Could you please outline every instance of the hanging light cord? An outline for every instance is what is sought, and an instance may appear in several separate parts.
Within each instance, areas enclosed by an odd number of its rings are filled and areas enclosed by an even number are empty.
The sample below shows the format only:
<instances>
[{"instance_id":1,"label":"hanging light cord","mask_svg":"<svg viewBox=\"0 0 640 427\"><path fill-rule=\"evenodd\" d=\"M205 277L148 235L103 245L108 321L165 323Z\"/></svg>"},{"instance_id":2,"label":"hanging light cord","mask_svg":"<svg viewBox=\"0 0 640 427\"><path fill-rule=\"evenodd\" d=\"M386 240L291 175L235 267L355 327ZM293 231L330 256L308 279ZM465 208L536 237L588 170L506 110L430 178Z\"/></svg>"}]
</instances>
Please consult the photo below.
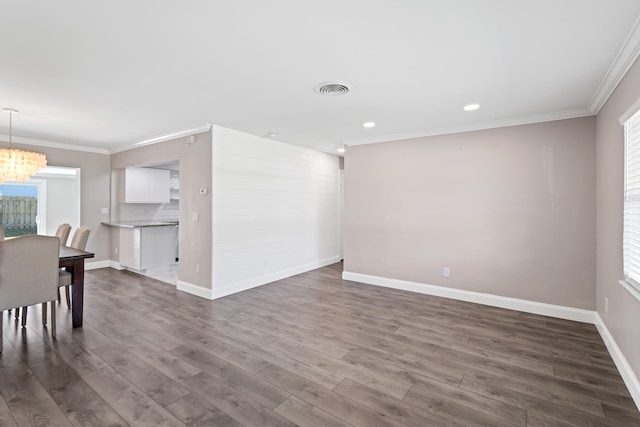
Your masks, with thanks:
<instances>
[{"instance_id":1,"label":"hanging light cord","mask_svg":"<svg viewBox=\"0 0 640 427\"><path fill-rule=\"evenodd\" d=\"M12 123L13 111L11 110L9 110L10 122L10 126L9 144L9 148L12 149Z\"/></svg>"},{"instance_id":2,"label":"hanging light cord","mask_svg":"<svg viewBox=\"0 0 640 427\"><path fill-rule=\"evenodd\" d=\"M3 108L3 111L8 112L10 117L9 122L9 128L10 132L9 137L9 149L12 149L12 120L13 114L18 112L19 111L12 108Z\"/></svg>"}]
</instances>

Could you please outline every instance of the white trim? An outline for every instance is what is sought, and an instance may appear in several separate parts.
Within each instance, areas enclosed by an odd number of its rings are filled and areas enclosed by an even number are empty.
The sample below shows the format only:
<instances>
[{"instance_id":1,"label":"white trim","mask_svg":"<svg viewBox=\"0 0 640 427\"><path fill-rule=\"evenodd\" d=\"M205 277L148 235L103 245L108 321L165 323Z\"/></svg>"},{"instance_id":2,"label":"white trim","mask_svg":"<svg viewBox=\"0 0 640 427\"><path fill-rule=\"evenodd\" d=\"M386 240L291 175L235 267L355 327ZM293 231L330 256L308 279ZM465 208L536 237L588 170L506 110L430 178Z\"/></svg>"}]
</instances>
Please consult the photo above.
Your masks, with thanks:
<instances>
[{"instance_id":1,"label":"white trim","mask_svg":"<svg viewBox=\"0 0 640 427\"><path fill-rule=\"evenodd\" d=\"M465 301L547 316L593 324L595 320L595 312L588 310L531 301L482 293L420 283L344 271L342 275L343 280L347 280L408 291Z\"/></svg>"},{"instance_id":2,"label":"white trim","mask_svg":"<svg viewBox=\"0 0 640 427\"><path fill-rule=\"evenodd\" d=\"M103 268L112 267L112 263L115 261L108 260L105 260L101 261L85 262L85 271Z\"/></svg>"},{"instance_id":3,"label":"white trim","mask_svg":"<svg viewBox=\"0 0 640 427\"><path fill-rule=\"evenodd\" d=\"M326 259L267 274L229 285L219 289L214 286L212 293L214 299L220 298L226 296L266 284L302 273L336 263L340 261L340 256L338 255Z\"/></svg>"},{"instance_id":4,"label":"white trim","mask_svg":"<svg viewBox=\"0 0 640 427\"><path fill-rule=\"evenodd\" d=\"M618 346L598 312L595 315L595 324L615 364L623 379L626 386L639 410L640 410L640 381L633 371L620 348Z\"/></svg>"},{"instance_id":5,"label":"white trim","mask_svg":"<svg viewBox=\"0 0 640 427\"><path fill-rule=\"evenodd\" d=\"M620 280L619 282L634 298L640 302L640 291L632 285L625 280Z\"/></svg>"},{"instance_id":6,"label":"white trim","mask_svg":"<svg viewBox=\"0 0 640 427\"><path fill-rule=\"evenodd\" d=\"M13 136L13 143L22 145L39 146L60 149L86 152L102 154L109 154L109 150L105 148L101 148L86 146L43 140ZM0 139L8 140L9 136L7 135L0 135Z\"/></svg>"},{"instance_id":7,"label":"white trim","mask_svg":"<svg viewBox=\"0 0 640 427\"><path fill-rule=\"evenodd\" d=\"M597 114L604 105L613 92L640 54L640 18L638 18L629 33L618 53L593 96L587 107L593 114Z\"/></svg>"},{"instance_id":8,"label":"white trim","mask_svg":"<svg viewBox=\"0 0 640 427\"><path fill-rule=\"evenodd\" d=\"M203 298L210 300L214 300L213 291L210 289L206 288L189 283L184 281L178 280L176 286L177 290L181 291Z\"/></svg>"},{"instance_id":9,"label":"white trim","mask_svg":"<svg viewBox=\"0 0 640 427\"><path fill-rule=\"evenodd\" d=\"M383 142L416 138L468 132L531 124L593 116L595 114L586 108L571 110L527 116L477 123L468 125L447 127L434 129L427 129L413 132L376 136L378 137L362 138L342 141L345 145L350 146L362 145Z\"/></svg>"},{"instance_id":10,"label":"white trim","mask_svg":"<svg viewBox=\"0 0 640 427\"><path fill-rule=\"evenodd\" d=\"M620 125L623 126L634 114L640 110L640 98L637 100L620 116L619 121Z\"/></svg>"},{"instance_id":11,"label":"white trim","mask_svg":"<svg viewBox=\"0 0 640 427\"><path fill-rule=\"evenodd\" d=\"M126 151L143 146L150 145L183 137L197 134L207 132L212 129L212 124L207 123L203 125L196 127L179 131L165 135L149 139L132 144L127 145L114 148L109 150L110 154L118 153L124 151Z\"/></svg>"},{"instance_id":12,"label":"white trim","mask_svg":"<svg viewBox=\"0 0 640 427\"><path fill-rule=\"evenodd\" d=\"M121 271L127 269L116 261L112 260L107 260L103 261L85 262L85 270L92 270L102 268L110 268L115 269Z\"/></svg>"},{"instance_id":13,"label":"white trim","mask_svg":"<svg viewBox=\"0 0 640 427\"><path fill-rule=\"evenodd\" d=\"M109 267L120 271L125 270L126 270L126 267L122 266L119 262L111 260L110 259L110 263Z\"/></svg>"}]
</instances>

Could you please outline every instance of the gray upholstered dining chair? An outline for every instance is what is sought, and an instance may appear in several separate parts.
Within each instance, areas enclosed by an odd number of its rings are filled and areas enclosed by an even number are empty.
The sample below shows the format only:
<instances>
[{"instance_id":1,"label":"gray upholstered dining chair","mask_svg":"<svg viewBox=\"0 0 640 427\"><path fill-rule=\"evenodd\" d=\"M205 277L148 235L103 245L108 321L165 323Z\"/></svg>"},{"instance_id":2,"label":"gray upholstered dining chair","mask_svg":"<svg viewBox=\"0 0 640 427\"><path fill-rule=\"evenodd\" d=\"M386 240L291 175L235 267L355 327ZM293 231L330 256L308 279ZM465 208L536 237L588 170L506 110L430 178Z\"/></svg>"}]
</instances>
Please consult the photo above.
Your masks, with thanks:
<instances>
[{"instance_id":1,"label":"gray upholstered dining chair","mask_svg":"<svg viewBox=\"0 0 640 427\"><path fill-rule=\"evenodd\" d=\"M60 245L61 245L65 246L67 243L69 235L71 230L71 226L67 223L66 223L59 225L57 230L55 234L56 237L58 237L60 241Z\"/></svg>"},{"instance_id":2,"label":"gray upholstered dining chair","mask_svg":"<svg viewBox=\"0 0 640 427\"><path fill-rule=\"evenodd\" d=\"M72 227L68 223L64 223L59 225L55 235L57 237L60 239L60 245L65 246L66 246L70 232ZM58 290L58 301L60 301L61 300L59 288Z\"/></svg>"},{"instance_id":3,"label":"gray upholstered dining chair","mask_svg":"<svg viewBox=\"0 0 640 427\"><path fill-rule=\"evenodd\" d=\"M59 237L60 245L66 245L68 240L69 235L72 227L68 223L64 223L59 225L55 234L55 237ZM27 308L23 306L22 311L22 322L23 326L26 324ZM16 309L15 316L17 320L19 316L19 309ZM57 298L60 302L60 293L58 289L58 293Z\"/></svg>"},{"instance_id":4,"label":"gray upholstered dining chair","mask_svg":"<svg viewBox=\"0 0 640 427\"><path fill-rule=\"evenodd\" d=\"M46 326L46 303L51 301L51 334L54 339L56 335L56 322L55 310L56 294L59 272L59 239L52 236L29 235L0 242L0 351L2 351L3 311L17 307L25 307L42 302L43 326Z\"/></svg>"},{"instance_id":5,"label":"gray upholstered dining chair","mask_svg":"<svg viewBox=\"0 0 640 427\"><path fill-rule=\"evenodd\" d=\"M69 246L72 248L84 250L86 247L88 239L90 232L90 228L86 226L83 226L78 228L75 232L71 242ZM73 284L73 279L72 274L63 269L59 270L59 280L58 287L65 287L65 290L67 305L70 310L71 307L70 289L69 286Z\"/></svg>"}]
</instances>

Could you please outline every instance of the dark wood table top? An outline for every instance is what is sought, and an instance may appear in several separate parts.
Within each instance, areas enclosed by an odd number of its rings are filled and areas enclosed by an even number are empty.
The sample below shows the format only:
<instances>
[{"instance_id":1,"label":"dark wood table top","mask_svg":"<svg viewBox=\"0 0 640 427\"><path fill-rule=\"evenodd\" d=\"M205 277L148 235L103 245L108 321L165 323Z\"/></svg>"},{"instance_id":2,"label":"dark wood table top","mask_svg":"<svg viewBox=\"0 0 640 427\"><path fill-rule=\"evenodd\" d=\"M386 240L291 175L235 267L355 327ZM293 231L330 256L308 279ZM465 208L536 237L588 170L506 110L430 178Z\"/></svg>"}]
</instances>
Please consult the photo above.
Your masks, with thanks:
<instances>
[{"instance_id":1,"label":"dark wood table top","mask_svg":"<svg viewBox=\"0 0 640 427\"><path fill-rule=\"evenodd\" d=\"M66 261L80 259L92 258L96 255L94 253L78 249L73 248L66 246L60 246L59 258Z\"/></svg>"}]
</instances>

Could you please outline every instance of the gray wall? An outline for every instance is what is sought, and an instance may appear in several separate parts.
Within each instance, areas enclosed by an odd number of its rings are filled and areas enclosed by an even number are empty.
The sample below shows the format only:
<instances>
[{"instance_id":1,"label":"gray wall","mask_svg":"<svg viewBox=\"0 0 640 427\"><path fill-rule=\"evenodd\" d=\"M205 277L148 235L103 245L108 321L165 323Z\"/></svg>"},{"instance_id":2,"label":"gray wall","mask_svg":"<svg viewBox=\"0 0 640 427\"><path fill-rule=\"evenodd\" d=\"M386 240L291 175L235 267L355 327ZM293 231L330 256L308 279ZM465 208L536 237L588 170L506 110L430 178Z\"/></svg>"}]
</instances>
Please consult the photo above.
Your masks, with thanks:
<instances>
[{"instance_id":1,"label":"gray wall","mask_svg":"<svg viewBox=\"0 0 640 427\"><path fill-rule=\"evenodd\" d=\"M187 137L140 147L113 154L111 158L111 165L114 170L123 169L127 167L162 163L175 160L180 161L180 249L179 280L211 290L212 228L212 214L210 190L206 197L199 194L200 187L210 189L212 180L211 169L211 131L195 135L195 143L190 144ZM114 228L111 235L111 259L118 260L115 250L119 243L118 229ZM117 192L118 188L114 185L114 204L120 196ZM195 222L191 219L193 213L198 213L199 221ZM196 275L196 265L200 265L200 273Z\"/></svg>"},{"instance_id":2,"label":"gray wall","mask_svg":"<svg viewBox=\"0 0 640 427\"><path fill-rule=\"evenodd\" d=\"M110 194L110 155L46 147L14 144L15 147L41 152L45 154L49 165L81 168L81 224L89 226L91 231L86 249L95 253L95 258L87 261L88 263L109 260L109 229L99 223L109 220L109 214L101 214L101 208L109 208ZM48 234L53 234L56 230L48 230Z\"/></svg>"},{"instance_id":3,"label":"gray wall","mask_svg":"<svg viewBox=\"0 0 640 427\"><path fill-rule=\"evenodd\" d=\"M585 118L441 136L349 147L345 159L345 271L447 287L583 309L595 310L595 261L596 257L595 218L595 117ZM450 278L442 277L443 266L452 269Z\"/></svg>"},{"instance_id":4,"label":"gray wall","mask_svg":"<svg viewBox=\"0 0 640 427\"><path fill-rule=\"evenodd\" d=\"M618 118L640 98L640 63L636 62L619 85L597 116L597 238L598 242L597 255L597 310L636 375L640 375L640 302L635 299L618 282L623 276L622 245L623 221L623 204L624 138L623 129ZM609 311L605 311L605 298L609 298Z\"/></svg>"}]
</instances>

